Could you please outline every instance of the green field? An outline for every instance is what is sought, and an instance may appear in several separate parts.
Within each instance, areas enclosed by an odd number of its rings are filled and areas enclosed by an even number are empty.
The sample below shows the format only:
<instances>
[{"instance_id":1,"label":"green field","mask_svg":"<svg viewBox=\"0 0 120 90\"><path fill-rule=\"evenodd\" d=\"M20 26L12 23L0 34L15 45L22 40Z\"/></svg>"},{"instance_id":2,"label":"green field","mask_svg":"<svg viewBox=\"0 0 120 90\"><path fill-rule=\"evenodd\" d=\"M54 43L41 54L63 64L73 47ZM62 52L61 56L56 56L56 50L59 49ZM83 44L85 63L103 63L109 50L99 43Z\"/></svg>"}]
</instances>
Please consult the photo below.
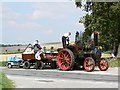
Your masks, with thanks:
<instances>
[{"instance_id":1,"label":"green field","mask_svg":"<svg viewBox=\"0 0 120 90\"><path fill-rule=\"evenodd\" d=\"M10 90L10 87L11 89L14 88L13 82L6 77L6 75L0 72L0 90L2 87L2 90L8 90L6 89Z\"/></svg>"}]
</instances>

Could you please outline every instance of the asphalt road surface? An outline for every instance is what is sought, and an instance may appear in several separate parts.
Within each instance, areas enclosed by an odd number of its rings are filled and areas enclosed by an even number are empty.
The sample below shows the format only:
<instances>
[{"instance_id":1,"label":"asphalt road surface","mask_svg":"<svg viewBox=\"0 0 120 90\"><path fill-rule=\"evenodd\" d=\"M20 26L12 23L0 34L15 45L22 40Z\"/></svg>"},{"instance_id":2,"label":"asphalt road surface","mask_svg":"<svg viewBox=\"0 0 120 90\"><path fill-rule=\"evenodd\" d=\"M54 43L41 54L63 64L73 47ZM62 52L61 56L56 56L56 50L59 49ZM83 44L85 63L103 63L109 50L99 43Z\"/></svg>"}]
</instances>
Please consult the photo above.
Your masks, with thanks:
<instances>
[{"instance_id":1,"label":"asphalt road surface","mask_svg":"<svg viewBox=\"0 0 120 90\"><path fill-rule=\"evenodd\" d=\"M16 88L118 88L118 82L119 82L118 78L120 77L118 73L118 68L109 68L109 70L105 71L101 71L97 69L95 71L91 72L87 72L83 70L65 71L63 71L55 69L45 69L41 70L29 69L24 69L14 68L10 69L6 68L2 68L2 72L4 72L8 77L9 78L15 83Z\"/></svg>"}]
</instances>

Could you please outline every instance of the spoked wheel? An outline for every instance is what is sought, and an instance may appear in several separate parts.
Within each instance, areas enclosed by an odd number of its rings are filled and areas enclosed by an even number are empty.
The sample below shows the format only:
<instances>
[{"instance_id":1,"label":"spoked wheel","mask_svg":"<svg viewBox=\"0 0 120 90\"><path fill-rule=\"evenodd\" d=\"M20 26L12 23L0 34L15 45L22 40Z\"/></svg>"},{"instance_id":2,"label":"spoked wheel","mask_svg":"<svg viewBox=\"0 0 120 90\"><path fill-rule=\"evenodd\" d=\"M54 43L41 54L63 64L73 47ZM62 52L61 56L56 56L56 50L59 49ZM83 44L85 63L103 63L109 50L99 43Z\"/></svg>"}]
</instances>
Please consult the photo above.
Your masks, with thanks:
<instances>
[{"instance_id":1,"label":"spoked wheel","mask_svg":"<svg viewBox=\"0 0 120 90\"><path fill-rule=\"evenodd\" d=\"M95 62L91 57L87 57L84 62L84 67L87 72L89 72L93 71L95 66Z\"/></svg>"},{"instance_id":2,"label":"spoked wheel","mask_svg":"<svg viewBox=\"0 0 120 90\"><path fill-rule=\"evenodd\" d=\"M74 55L72 51L68 49L65 49L61 50L58 54L58 60L57 60L59 68L62 70L66 70L64 71L72 69L74 64Z\"/></svg>"},{"instance_id":3,"label":"spoked wheel","mask_svg":"<svg viewBox=\"0 0 120 90\"><path fill-rule=\"evenodd\" d=\"M109 68L109 64L107 59L103 58L102 57L98 65L98 66L101 71L105 71Z\"/></svg>"}]
</instances>

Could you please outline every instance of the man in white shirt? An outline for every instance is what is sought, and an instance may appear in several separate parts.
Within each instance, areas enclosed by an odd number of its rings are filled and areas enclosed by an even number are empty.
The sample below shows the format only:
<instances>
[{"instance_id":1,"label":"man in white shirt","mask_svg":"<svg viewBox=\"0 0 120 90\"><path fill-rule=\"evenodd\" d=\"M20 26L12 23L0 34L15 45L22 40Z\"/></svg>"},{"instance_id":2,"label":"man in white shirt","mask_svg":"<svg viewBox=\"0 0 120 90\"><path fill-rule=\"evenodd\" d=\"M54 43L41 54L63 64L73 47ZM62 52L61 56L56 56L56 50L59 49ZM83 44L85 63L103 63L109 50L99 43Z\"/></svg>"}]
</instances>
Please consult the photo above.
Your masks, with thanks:
<instances>
[{"instance_id":1,"label":"man in white shirt","mask_svg":"<svg viewBox=\"0 0 120 90\"><path fill-rule=\"evenodd\" d=\"M42 54L42 51L40 50L39 49L35 55L36 63L36 70L42 68L43 66L43 62L41 60L40 54Z\"/></svg>"},{"instance_id":2,"label":"man in white shirt","mask_svg":"<svg viewBox=\"0 0 120 90\"><path fill-rule=\"evenodd\" d=\"M62 40L63 48L65 48L68 44L69 46L69 36L72 34L69 32L67 33L66 33L62 36Z\"/></svg>"}]
</instances>

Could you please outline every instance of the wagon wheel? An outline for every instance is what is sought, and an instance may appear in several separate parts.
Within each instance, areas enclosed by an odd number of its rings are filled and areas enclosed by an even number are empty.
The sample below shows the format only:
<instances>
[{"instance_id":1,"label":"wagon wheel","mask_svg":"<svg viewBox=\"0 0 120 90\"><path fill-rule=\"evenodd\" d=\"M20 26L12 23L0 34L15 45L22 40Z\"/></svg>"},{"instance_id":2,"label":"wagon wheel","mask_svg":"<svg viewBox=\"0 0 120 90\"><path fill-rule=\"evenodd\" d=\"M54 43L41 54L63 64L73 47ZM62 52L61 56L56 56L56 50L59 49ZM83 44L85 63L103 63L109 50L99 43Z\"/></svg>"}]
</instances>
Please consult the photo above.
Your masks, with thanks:
<instances>
[{"instance_id":1,"label":"wagon wheel","mask_svg":"<svg viewBox=\"0 0 120 90\"><path fill-rule=\"evenodd\" d=\"M23 65L23 68L26 69L30 69L30 62L29 61L25 61Z\"/></svg>"},{"instance_id":2,"label":"wagon wheel","mask_svg":"<svg viewBox=\"0 0 120 90\"><path fill-rule=\"evenodd\" d=\"M109 64L107 59L103 58L101 58L100 63L99 61L98 66L101 71L105 71L109 68Z\"/></svg>"},{"instance_id":3,"label":"wagon wheel","mask_svg":"<svg viewBox=\"0 0 120 90\"><path fill-rule=\"evenodd\" d=\"M93 71L95 66L95 62L91 57L87 57L84 62L84 67L87 72L89 72Z\"/></svg>"},{"instance_id":4,"label":"wagon wheel","mask_svg":"<svg viewBox=\"0 0 120 90\"><path fill-rule=\"evenodd\" d=\"M72 68L74 64L74 55L72 51L68 49L65 49L61 50L58 54L58 60L57 60L59 68L62 70L66 70L64 71L68 70L72 69Z\"/></svg>"},{"instance_id":5,"label":"wagon wheel","mask_svg":"<svg viewBox=\"0 0 120 90\"><path fill-rule=\"evenodd\" d=\"M51 63L51 67L52 69L56 69L57 67L56 61L52 61Z\"/></svg>"}]
</instances>

